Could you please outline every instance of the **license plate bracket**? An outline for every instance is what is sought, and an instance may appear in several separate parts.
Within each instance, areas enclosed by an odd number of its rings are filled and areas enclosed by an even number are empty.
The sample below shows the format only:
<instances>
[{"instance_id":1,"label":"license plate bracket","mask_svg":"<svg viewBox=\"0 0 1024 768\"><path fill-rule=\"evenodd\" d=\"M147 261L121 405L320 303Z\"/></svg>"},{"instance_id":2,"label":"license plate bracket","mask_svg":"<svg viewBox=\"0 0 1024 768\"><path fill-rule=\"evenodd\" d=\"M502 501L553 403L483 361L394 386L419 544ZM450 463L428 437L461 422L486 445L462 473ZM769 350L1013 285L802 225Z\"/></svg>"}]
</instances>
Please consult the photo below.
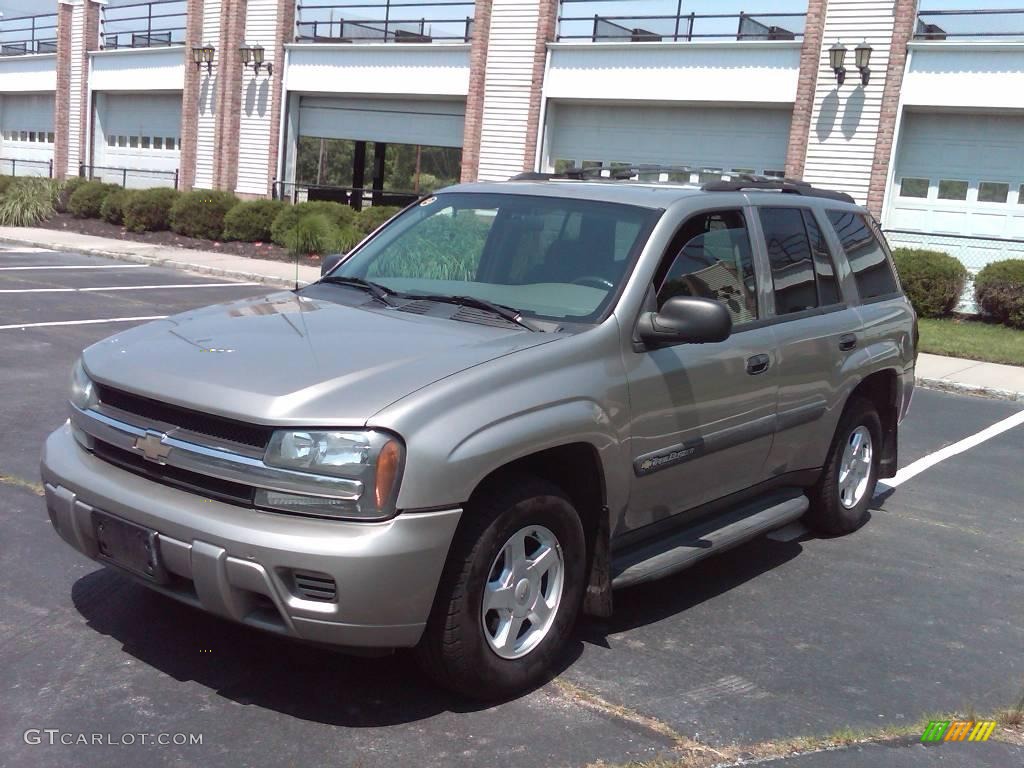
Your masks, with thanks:
<instances>
[{"instance_id":1,"label":"license plate bracket","mask_svg":"<svg viewBox=\"0 0 1024 768\"><path fill-rule=\"evenodd\" d=\"M167 581L167 573L161 560L157 538L157 532L98 510L93 510L92 517L93 532L97 542L99 559L129 571L142 578L155 583L163 583Z\"/></svg>"}]
</instances>

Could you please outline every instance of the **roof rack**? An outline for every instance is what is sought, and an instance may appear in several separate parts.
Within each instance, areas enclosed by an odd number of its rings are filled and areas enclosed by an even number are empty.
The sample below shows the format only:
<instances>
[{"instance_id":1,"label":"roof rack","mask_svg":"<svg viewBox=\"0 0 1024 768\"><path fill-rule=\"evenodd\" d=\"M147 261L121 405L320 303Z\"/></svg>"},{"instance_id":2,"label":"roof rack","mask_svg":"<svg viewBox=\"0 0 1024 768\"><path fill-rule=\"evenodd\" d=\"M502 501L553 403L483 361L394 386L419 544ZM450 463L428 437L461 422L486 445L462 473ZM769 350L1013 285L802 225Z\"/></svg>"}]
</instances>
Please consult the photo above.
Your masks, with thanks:
<instances>
[{"instance_id":1,"label":"roof rack","mask_svg":"<svg viewBox=\"0 0 1024 768\"><path fill-rule=\"evenodd\" d=\"M782 193L830 199L851 203L856 202L848 193L817 188L802 180L747 174L729 174L731 179L707 182L700 186L703 191L716 192L755 190L778 191ZM608 168L600 167L571 167L557 173L525 172L512 177L509 181L588 180L623 181L631 180L642 174L692 174L700 170L689 166L651 165L625 165Z\"/></svg>"}]
</instances>

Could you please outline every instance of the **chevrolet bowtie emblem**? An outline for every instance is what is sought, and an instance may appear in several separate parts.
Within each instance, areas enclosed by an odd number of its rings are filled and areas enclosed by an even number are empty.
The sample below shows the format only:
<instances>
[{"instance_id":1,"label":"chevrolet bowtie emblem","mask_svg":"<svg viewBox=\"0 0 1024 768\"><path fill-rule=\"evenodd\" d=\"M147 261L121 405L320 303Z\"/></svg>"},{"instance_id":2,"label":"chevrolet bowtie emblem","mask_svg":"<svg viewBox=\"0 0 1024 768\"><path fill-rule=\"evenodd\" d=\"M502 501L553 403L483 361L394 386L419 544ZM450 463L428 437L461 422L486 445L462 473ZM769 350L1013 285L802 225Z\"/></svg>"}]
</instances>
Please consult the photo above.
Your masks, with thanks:
<instances>
[{"instance_id":1,"label":"chevrolet bowtie emblem","mask_svg":"<svg viewBox=\"0 0 1024 768\"><path fill-rule=\"evenodd\" d=\"M156 431L147 431L145 436L136 438L134 444L134 449L143 454L147 460L160 464L165 464L166 459L170 453L171 447L163 443L164 434Z\"/></svg>"}]
</instances>

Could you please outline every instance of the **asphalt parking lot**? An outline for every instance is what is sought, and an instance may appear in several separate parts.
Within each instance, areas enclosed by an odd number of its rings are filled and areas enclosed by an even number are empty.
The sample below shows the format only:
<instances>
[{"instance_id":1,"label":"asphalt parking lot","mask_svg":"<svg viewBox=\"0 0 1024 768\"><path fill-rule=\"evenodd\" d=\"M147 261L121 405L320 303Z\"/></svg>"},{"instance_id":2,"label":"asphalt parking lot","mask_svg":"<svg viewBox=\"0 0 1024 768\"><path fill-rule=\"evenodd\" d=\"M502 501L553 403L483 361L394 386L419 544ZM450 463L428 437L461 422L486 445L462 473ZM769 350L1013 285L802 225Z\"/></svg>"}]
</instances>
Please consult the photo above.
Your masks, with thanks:
<instances>
[{"instance_id":1,"label":"asphalt parking lot","mask_svg":"<svg viewBox=\"0 0 1024 768\"><path fill-rule=\"evenodd\" d=\"M5 246L0 255L0 764L14 766L183 766L195 764L329 766L583 766L600 761L614 765L711 749L730 755L757 754L759 746L796 737L826 737L844 729L871 731L915 723L928 712L989 712L1015 702L1024 686L1024 425L1018 424L915 475L879 497L869 525L847 538L821 539L796 531L751 543L668 580L616 593L616 615L607 623L583 622L555 680L522 698L492 707L460 701L429 686L405 653L378 659L353 659L235 626L156 595L73 552L52 530L38 491L38 455L45 435L64 421L68 371L82 348L142 319L267 292L267 288L98 258ZM1024 405L921 391L901 434L901 466L909 466L1024 410ZM786 766L1004 766L1024 764L1024 746L996 742L922 747L909 737L898 744L854 748L770 762ZM134 744L32 744L29 729L54 729L70 734L136 735ZM139 734L201 734L202 744L140 744Z\"/></svg>"}]
</instances>

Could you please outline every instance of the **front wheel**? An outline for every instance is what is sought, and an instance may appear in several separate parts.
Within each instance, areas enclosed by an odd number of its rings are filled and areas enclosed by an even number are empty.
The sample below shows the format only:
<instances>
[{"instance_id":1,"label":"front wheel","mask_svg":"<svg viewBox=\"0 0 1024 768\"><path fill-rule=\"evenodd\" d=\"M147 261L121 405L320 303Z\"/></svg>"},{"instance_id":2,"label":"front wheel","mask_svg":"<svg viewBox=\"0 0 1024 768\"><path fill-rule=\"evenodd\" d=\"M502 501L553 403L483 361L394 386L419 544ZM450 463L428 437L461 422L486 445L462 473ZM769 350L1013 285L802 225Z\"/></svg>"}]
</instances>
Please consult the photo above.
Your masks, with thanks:
<instances>
[{"instance_id":1,"label":"front wheel","mask_svg":"<svg viewBox=\"0 0 1024 768\"><path fill-rule=\"evenodd\" d=\"M463 695L479 699L507 697L542 681L570 634L582 600L584 585L585 543L581 520L567 497L554 484L528 476L483 490L467 507L442 576L434 606L416 655L425 671L439 683Z\"/></svg>"},{"instance_id":2,"label":"front wheel","mask_svg":"<svg viewBox=\"0 0 1024 768\"><path fill-rule=\"evenodd\" d=\"M859 397L849 402L841 418L821 477L810 493L811 506L804 519L810 528L825 534L836 535L852 532L865 523L876 486L882 441L881 423L876 407L869 400Z\"/></svg>"}]
</instances>

